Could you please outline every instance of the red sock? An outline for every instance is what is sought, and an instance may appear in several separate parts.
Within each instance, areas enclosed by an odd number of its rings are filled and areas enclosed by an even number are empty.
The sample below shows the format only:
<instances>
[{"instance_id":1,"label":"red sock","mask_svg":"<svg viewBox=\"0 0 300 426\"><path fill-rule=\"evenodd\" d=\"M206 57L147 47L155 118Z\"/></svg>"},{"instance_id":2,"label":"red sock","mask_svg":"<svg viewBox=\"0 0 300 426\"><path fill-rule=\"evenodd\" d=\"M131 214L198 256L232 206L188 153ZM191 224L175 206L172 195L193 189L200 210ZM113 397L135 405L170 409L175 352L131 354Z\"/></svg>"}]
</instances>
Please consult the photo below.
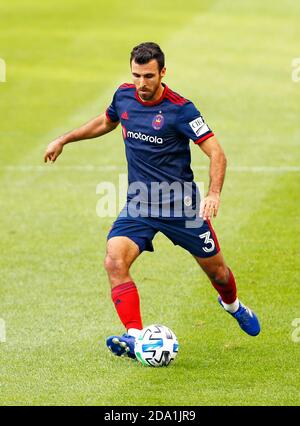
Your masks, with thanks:
<instances>
[{"instance_id":1,"label":"red sock","mask_svg":"<svg viewBox=\"0 0 300 426\"><path fill-rule=\"evenodd\" d=\"M227 304L231 304L232 303L236 300L237 296L237 292L235 280L233 275L230 269L228 268L229 272L229 276L228 281L226 284L219 284L214 281L211 281L214 287L218 292L221 297L222 301Z\"/></svg>"},{"instance_id":2,"label":"red sock","mask_svg":"<svg viewBox=\"0 0 300 426\"><path fill-rule=\"evenodd\" d=\"M117 286L112 289L112 299L120 319L123 324L127 330L130 328L142 329L142 323L140 311L140 304L139 295L136 287L134 282L130 281Z\"/></svg>"}]
</instances>

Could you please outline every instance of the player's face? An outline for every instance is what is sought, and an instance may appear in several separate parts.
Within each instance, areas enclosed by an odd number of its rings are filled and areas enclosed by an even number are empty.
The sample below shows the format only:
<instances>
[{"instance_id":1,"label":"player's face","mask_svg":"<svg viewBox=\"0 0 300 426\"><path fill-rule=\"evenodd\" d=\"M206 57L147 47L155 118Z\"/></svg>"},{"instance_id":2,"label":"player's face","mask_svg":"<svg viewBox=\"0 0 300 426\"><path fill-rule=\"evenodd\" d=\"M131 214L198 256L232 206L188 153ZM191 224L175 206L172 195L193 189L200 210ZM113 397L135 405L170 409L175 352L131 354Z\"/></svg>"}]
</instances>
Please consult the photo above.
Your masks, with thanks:
<instances>
[{"instance_id":1,"label":"player's face","mask_svg":"<svg viewBox=\"0 0 300 426\"><path fill-rule=\"evenodd\" d=\"M158 63L154 58L146 64L138 64L132 61L131 65L131 69L134 83L139 96L142 100L147 101L153 101L160 97L162 87L161 85L161 81L164 76L166 71L165 66L160 72L159 70Z\"/></svg>"}]
</instances>

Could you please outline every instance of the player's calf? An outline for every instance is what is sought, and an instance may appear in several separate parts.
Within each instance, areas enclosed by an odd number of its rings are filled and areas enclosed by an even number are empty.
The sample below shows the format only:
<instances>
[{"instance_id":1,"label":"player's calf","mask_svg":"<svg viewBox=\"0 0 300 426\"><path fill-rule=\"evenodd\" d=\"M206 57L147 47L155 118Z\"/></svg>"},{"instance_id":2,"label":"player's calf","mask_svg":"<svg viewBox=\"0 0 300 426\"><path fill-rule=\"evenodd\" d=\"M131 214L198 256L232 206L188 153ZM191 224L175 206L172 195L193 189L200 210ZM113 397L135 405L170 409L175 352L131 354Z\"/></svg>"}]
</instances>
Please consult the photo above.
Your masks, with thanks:
<instances>
[{"instance_id":1,"label":"player's calf","mask_svg":"<svg viewBox=\"0 0 300 426\"><path fill-rule=\"evenodd\" d=\"M227 304L230 305L235 303L238 308L237 295L237 291L235 279L230 269L226 266L225 268L222 268L222 273L216 274L211 281L213 286L221 297L222 301Z\"/></svg>"}]
</instances>

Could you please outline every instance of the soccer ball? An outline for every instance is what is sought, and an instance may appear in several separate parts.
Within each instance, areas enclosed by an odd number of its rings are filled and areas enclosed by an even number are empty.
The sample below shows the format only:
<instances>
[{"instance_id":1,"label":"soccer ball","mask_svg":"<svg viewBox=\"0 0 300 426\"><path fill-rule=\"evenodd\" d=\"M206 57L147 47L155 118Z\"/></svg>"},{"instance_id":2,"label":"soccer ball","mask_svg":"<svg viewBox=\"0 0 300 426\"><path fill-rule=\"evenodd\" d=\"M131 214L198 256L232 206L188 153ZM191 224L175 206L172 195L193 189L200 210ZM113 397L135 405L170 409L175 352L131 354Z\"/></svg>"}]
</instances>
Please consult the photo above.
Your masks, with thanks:
<instances>
[{"instance_id":1,"label":"soccer ball","mask_svg":"<svg viewBox=\"0 0 300 426\"><path fill-rule=\"evenodd\" d=\"M154 324L143 329L140 334L135 343L135 354L137 358L143 365L155 367L168 366L172 360L174 360L178 352L178 341L176 335L167 327L162 325Z\"/></svg>"}]
</instances>

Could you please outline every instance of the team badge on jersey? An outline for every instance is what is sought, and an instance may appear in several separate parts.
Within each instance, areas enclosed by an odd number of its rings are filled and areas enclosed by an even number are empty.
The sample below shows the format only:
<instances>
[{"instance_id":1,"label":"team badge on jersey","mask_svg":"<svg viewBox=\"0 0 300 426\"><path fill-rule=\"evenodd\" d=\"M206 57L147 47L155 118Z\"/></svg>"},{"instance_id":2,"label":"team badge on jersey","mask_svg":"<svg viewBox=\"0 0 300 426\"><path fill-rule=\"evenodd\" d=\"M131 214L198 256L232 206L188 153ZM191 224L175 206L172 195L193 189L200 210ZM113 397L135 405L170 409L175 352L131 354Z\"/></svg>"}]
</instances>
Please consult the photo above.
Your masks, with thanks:
<instances>
[{"instance_id":1,"label":"team badge on jersey","mask_svg":"<svg viewBox=\"0 0 300 426\"><path fill-rule=\"evenodd\" d=\"M154 118L152 122L152 126L155 130L159 130L163 127L164 123L164 119L163 115L159 114L157 114Z\"/></svg>"}]
</instances>

